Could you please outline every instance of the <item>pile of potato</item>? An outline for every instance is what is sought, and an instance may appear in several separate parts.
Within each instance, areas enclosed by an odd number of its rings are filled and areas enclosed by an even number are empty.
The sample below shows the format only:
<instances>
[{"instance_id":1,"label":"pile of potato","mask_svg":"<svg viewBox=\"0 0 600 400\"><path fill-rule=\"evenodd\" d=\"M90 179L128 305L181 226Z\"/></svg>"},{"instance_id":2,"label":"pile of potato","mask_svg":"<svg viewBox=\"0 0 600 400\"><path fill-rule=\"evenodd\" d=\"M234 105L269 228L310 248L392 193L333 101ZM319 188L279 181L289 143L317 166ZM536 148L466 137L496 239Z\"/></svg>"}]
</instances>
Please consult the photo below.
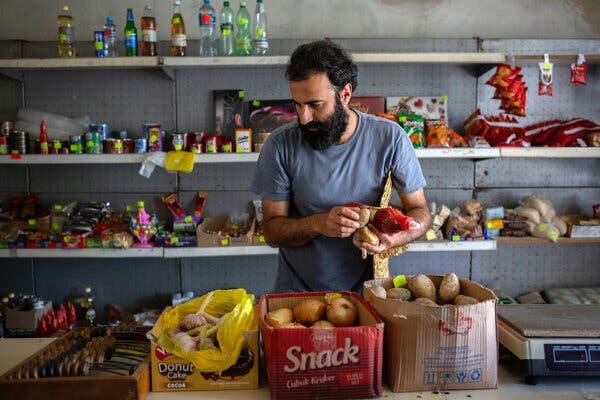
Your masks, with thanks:
<instances>
[{"instance_id":1,"label":"pile of potato","mask_svg":"<svg viewBox=\"0 0 600 400\"><path fill-rule=\"evenodd\" d=\"M329 328L351 326L356 326L358 322L358 311L352 302L340 296L334 296L331 298L324 298L325 302L317 298L306 299L295 306L292 310L288 308L281 308L267 313L265 319L267 324L275 328Z\"/></svg>"},{"instance_id":2,"label":"pile of potato","mask_svg":"<svg viewBox=\"0 0 600 400\"><path fill-rule=\"evenodd\" d=\"M444 277L440 285L439 291L437 291L434 282L427 276L422 274L409 277L405 286L396 288L391 288L387 290L381 286L375 286L371 289L377 297L391 299L395 301L402 302L414 301L414 302L429 306L452 305L466 305L475 304L480 301L472 297L460 294L461 290L459 278L455 273L448 273Z\"/></svg>"}]
</instances>

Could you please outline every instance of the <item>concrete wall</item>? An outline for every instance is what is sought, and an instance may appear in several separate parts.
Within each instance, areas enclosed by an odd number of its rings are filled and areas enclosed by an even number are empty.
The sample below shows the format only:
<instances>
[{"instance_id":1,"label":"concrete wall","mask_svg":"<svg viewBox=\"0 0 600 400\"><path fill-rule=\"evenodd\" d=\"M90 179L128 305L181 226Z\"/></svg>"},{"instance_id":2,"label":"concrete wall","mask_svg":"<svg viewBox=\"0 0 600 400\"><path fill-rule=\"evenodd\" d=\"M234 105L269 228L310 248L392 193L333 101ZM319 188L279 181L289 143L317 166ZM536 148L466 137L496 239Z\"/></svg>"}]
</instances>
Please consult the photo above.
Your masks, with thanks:
<instances>
[{"instance_id":1,"label":"concrete wall","mask_svg":"<svg viewBox=\"0 0 600 400\"><path fill-rule=\"evenodd\" d=\"M600 2L595 0L339 0L266 0L270 35L274 38L318 38L322 37L343 38L475 38L600 38ZM47 41L56 39L56 26L55 17L63 3L69 3L76 23L76 40L92 40L93 31L101 27L107 15L113 16L121 34L125 23L126 8L133 8L138 26L146 0L74 0L68 1L46 0L0 0L0 39L20 39L34 41ZM197 14L200 2L196 0L182 0L182 10L189 38L197 38L199 33ZM149 0L154 2L159 28L159 39L164 40L169 38L168 24L172 11L172 0ZM232 7L237 10L239 6L239 0L231 0ZM221 0L212 2L217 11L222 4ZM252 13L256 1L248 1L248 6Z\"/></svg>"}]
</instances>

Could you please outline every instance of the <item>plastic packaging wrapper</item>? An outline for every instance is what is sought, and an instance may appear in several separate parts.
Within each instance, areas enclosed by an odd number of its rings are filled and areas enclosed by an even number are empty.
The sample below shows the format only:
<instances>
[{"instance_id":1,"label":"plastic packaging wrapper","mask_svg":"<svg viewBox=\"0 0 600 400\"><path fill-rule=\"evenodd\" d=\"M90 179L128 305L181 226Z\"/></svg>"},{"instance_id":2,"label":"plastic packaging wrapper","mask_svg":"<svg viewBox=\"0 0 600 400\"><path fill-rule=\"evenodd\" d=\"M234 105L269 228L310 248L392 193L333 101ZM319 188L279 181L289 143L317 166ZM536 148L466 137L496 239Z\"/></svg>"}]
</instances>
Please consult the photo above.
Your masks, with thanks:
<instances>
[{"instance_id":1,"label":"plastic packaging wrapper","mask_svg":"<svg viewBox=\"0 0 600 400\"><path fill-rule=\"evenodd\" d=\"M538 225L541 221L540 215L538 211L534 208L532 208L524 206L519 206L514 209L514 213L515 213L520 216L524 217L528 220Z\"/></svg>"},{"instance_id":2,"label":"plastic packaging wrapper","mask_svg":"<svg viewBox=\"0 0 600 400\"><path fill-rule=\"evenodd\" d=\"M151 176L156 166L164 167L165 163L166 153L158 151L156 152L148 153L148 154L143 161L138 173L143 176L149 179Z\"/></svg>"},{"instance_id":3,"label":"plastic packaging wrapper","mask_svg":"<svg viewBox=\"0 0 600 400\"><path fill-rule=\"evenodd\" d=\"M195 160L195 156L193 153L185 151L170 151L166 154L165 163L165 169L170 172L174 172L177 171L187 173L191 173L193 170Z\"/></svg>"},{"instance_id":4,"label":"plastic packaging wrapper","mask_svg":"<svg viewBox=\"0 0 600 400\"><path fill-rule=\"evenodd\" d=\"M243 289L231 289L229 290L216 290L182 304L165 309L153 328L149 333L161 347L174 354L193 363L198 370L217 373L228 369L236 363L246 342L246 334L259 328L254 313L254 295L248 293ZM197 313L203 304L207 296L211 296L204 310L208 314L219 319L216 332L216 338L218 342L218 348L209 348L193 351L186 351L178 341L174 340L174 334L184 316Z\"/></svg>"},{"instance_id":5,"label":"plastic packaging wrapper","mask_svg":"<svg viewBox=\"0 0 600 400\"><path fill-rule=\"evenodd\" d=\"M547 200L539 198L536 196L526 196L521 200L521 204L527 207L537 210L540 216L540 222L551 222L556 213L551 203Z\"/></svg>"},{"instance_id":6,"label":"plastic packaging wrapper","mask_svg":"<svg viewBox=\"0 0 600 400\"><path fill-rule=\"evenodd\" d=\"M542 223L535 226L531 232L532 236L539 238L547 239L552 241L556 243L560 235L559 230L552 224Z\"/></svg>"}]
</instances>

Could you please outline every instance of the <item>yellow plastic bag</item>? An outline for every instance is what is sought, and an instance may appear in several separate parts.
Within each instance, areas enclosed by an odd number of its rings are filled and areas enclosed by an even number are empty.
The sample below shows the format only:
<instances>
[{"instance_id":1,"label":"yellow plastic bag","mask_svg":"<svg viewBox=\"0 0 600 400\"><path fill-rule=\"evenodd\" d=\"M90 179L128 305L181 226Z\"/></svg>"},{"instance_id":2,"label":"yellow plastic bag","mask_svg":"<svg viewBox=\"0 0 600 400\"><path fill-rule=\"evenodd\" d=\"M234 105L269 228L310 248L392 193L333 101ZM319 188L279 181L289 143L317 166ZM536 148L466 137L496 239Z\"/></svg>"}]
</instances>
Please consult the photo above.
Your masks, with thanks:
<instances>
[{"instance_id":1,"label":"yellow plastic bag","mask_svg":"<svg viewBox=\"0 0 600 400\"><path fill-rule=\"evenodd\" d=\"M193 153L185 151L170 151L166 153L165 164L165 169L168 171L178 171L187 173L191 173L193 170L195 160L195 156Z\"/></svg>"},{"instance_id":2,"label":"yellow plastic bag","mask_svg":"<svg viewBox=\"0 0 600 400\"><path fill-rule=\"evenodd\" d=\"M254 295L248 293L243 289L232 289L230 290L216 290L177 306L166 309L162 314L150 334L157 339L157 344L177 356L192 362L197 369L203 372L213 372L217 373L225 370L237 363L241 350L245 347L247 333L259 328L254 315ZM173 331L179 325L179 321L186 315L196 313L200 308L203 302L212 292L212 297L205 309L205 312L215 317L220 317L227 314L217 329L216 335L219 345L219 349L206 349L198 351L186 352L173 338Z\"/></svg>"}]
</instances>

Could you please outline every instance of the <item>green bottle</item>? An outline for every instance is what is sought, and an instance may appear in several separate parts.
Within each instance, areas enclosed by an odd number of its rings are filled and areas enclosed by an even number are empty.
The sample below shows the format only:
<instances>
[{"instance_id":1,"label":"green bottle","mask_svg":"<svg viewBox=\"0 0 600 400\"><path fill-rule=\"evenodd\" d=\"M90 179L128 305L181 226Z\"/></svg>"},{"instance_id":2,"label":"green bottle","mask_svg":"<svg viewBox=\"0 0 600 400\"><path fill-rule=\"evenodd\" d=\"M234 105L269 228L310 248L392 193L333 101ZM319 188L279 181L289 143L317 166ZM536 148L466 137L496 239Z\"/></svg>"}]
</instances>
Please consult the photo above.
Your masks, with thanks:
<instances>
[{"instance_id":1,"label":"green bottle","mask_svg":"<svg viewBox=\"0 0 600 400\"><path fill-rule=\"evenodd\" d=\"M252 50L253 46L252 39L249 29L250 21L250 15L246 7L246 2L240 2L240 8L236 16L236 20L238 28L236 36L236 54L242 56L247 56L252 54Z\"/></svg>"},{"instance_id":2,"label":"green bottle","mask_svg":"<svg viewBox=\"0 0 600 400\"><path fill-rule=\"evenodd\" d=\"M137 56L138 54L137 31L134 20L132 8L127 9L127 21L124 32L125 44L125 56Z\"/></svg>"}]
</instances>

